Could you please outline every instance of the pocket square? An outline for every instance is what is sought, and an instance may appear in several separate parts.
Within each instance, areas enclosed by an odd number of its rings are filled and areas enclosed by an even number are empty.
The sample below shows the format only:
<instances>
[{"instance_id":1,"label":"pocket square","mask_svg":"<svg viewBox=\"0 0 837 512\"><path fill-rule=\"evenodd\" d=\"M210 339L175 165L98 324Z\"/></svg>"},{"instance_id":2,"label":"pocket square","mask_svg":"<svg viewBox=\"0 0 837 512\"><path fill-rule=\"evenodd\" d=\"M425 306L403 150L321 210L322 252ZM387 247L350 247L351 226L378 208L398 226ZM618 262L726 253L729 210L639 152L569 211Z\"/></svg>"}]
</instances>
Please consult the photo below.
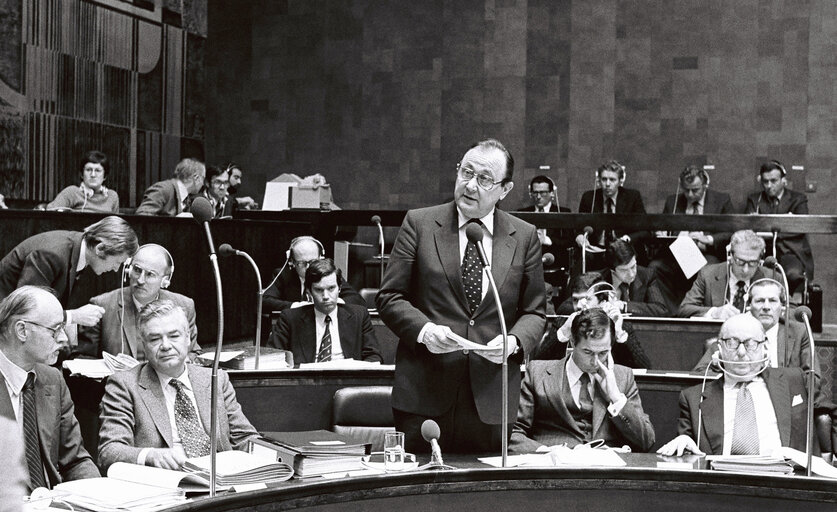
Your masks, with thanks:
<instances>
[{"instance_id":1,"label":"pocket square","mask_svg":"<svg viewBox=\"0 0 837 512\"><path fill-rule=\"evenodd\" d=\"M794 396L792 400L792 407L796 406L803 403L803 400L800 394L798 394Z\"/></svg>"}]
</instances>

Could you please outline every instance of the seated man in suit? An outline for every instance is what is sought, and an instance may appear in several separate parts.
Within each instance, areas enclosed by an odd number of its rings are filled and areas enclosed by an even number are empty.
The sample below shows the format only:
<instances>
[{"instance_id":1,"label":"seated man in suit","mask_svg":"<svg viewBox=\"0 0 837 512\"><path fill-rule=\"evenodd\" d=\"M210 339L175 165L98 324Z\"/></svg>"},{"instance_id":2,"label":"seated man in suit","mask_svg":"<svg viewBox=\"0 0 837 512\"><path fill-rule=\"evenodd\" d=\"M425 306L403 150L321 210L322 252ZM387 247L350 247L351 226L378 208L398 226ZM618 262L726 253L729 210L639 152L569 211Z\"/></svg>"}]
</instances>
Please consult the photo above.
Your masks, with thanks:
<instances>
[{"instance_id":1,"label":"seated man in suit","mask_svg":"<svg viewBox=\"0 0 837 512\"><path fill-rule=\"evenodd\" d=\"M570 250L572 246L573 233L568 230L542 228L537 230L543 253L551 253L554 258L554 263L545 266L545 278L550 284L557 285L563 284L566 275L560 271L562 267L568 270L570 266ZM534 204L518 209L522 212L561 213L570 213L570 208L560 206L557 198L554 181L545 175L538 175L531 180L529 186L529 194Z\"/></svg>"},{"instance_id":2,"label":"seated man in suit","mask_svg":"<svg viewBox=\"0 0 837 512\"><path fill-rule=\"evenodd\" d=\"M306 271L310 263L325 258L325 253L322 244L315 238L308 236L294 238L286 255L287 259L286 265L290 264L295 272L285 273L280 269L280 274L273 284L267 289L263 297L263 308L265 312L278 311L283 311L297 302L311 302L310 297L306 296L305 286L304 282ZM366 307L366 301L345 281L340 285L339 298L346 303L355 304Z\"/></svg>"},{"instance_id":3,"label":"seated man in suit","mask_svg":"<svg viewBox=\"0 0 837 512\"><path fill-rule=\"evenodd\" d=\"M802 451L806 450L807 403L809 399L805 379L801 368L770 368L766 347L766 337L760 322L750 314L739 314L726 320L719 332L721 378L707 383L703 392L700 384L683 390L680 395L680 413L677 437L659 449L658 453L666 455L681 455L686 451L697 454L738 455L771 454L776 448L789 447ZM833 404L820 400L818 391L814 399L815 407L833 414ZM819 447L815 441L814 452L819 454Z\"/></svg>"},{"instance_id":4,"label":"seated man in suit","mask_svg":"<svg viewBox=\"0 0 837 512\"><path fill-rule=\"evenodd\" d=\"M605 259L607 267L602 273L603 280L612 284L616 294L616 299L615 303L621 311L638 316L654 317L670 315L670 309L661 290L654 271L646 267L637 265L636 254L631 244L622 240L615 240L606 248Z\"/></svg>"},{"instance_id":5,"label":"seated man in suit","mask_svg":"<svg viewBox=\"0 0 837 512\"><path fill-rule=\"evenodd\" d=\"M727 193L716 191L709 188L710 179L706 170L695 165L687 165L680 174L678 184L679 190L677 194L669 196L661 213L666 214L704 215L715 214L732 214L736 212ZM669 302L678 306L695 279L687 279L668 247L663 247L657 253L655 259L648 264L656 273L664 294L668 295ZM678 233L682 236L688 236L695 242L709 264L719 263L730 237L729 233L684 232ZM663 232L663 234L678 235L677 232Z\"/></svg>"},{"instance_id":6,"label":"seated man in suit","mask_svg":"<svg viewBox=\"0 0 837 512\"><path fill-rule=\"evenodd\" d=\"M68 341L64 331L64 314L62 306L48 288L26 285L17 289L0 302L0 416L16 421L18 436L16 442L23 446L28 470L27 483L30 492L37 487L53 487L63 481L99 477L99 472L84 446L69 390L60 371L50 366L56 362L60 346Z\"/></svg>"},{"instance_id":7,"label":"seated man in suit","mask_svg":"<svg viewBox=\"0 0 837 512\"><path fill-rule=\"evenodd\" d=\"M206 173L205 164L193 158L185 158L178 163L175 169L173 178L152 184L145 192L141 203L135 213L141 215L176 216L188 211L191 202L190 195L197 194L203 186Z\"/></svg>"},{"instance_id":8,"label":"seated man in suit","mask_svg":"<svg viewBox=\"0 0 837 512\"><path fill-rule=\"evenodd\" d=\"M209 202L212 208L213 218L232 217L233 203L230 199L228 188L230 184L230 179L229 170L218 167L213 165L206 168L205 183L201 193Z\"/></svg>"},{"instance_id":9,"label":"seated man in suit","mask_svg":"<svg viewBox=\"0 0 837 512\"><path fill-rule=\"evenodd\" d=\"M129 280L128 285L92 298L91 303L104 308L104 314L100 322L93 326L79 329L77 353L99 358L104 351L113 355L122 354L128 355L141 362L146 360L137 325L138 313L149 302L159 299L170 300L182 308L188 319L191 344L190 355L191 361L201 351L197 341L197 333L194 301L190 298L167 290L174 272L174 263L171 254L163 247L157 244L145 244L139 248L132 258L127 262L126 270Z\"/></svg>"},{"instance_id":10,"label":"seated man in suit","mask_svg":"<svg viewBox=\"0 0 837 512\"><path fill-rule=\"evenodd\" d=\"M120 461L177 470L186 459L208 455L210 447L211 369L187 364L190 342L187 319L183 310L170 300L157 300L148 304L140 311L138 327L148 361L129 370L116 373L108 378L101 404L99 442L99 464L104 472L112 463ZM218 375L218 451L246 448L248 440L258 434L242 412L227 374L222 369Z\"/></svg>"},{"instance_id":11,"label":"seated man in suit","mask_svg":"<svg viewBox=\"0 0 837 512\"><path fill-rule=\"evenodd\" d=\"M765 245L763 240L750 229L734 232L731 239L726 262L705 266L700 270L694 283L679 306L678 317L703 316L709 318L724 320L742 312L747 301L748 289L751 283L766 276L762 265Z\"/></svg>"},{"instance_id":12,"label":"seated man in suit","mask_svg":"<svg viewBox=\"0 0 837 512\"><path fill-rule=\"evenodd\" d=\"M602 438L608 446L620 447L627 443L634 451L645 452L655 443L654 430L649 418L644 412L631 369L613 364L610 353L615 337L614 323L601 308L591 308L581 313L573 320L572 333L575 345L572 355L557 361L530 361L527 365L525 378L522 383L518 414L509 445L513 452L530 452L564 443L571 447Z\"/></svg>"},{"instance_id":13,"label":"seated man in suit","mask_svg":"<svg viewBox=\"0 0 837 512\"><path fill-rule=\"evenodd\" d=\"M286 310L279 316L279 321L271 337L271 345L293 353L295 364L321 362L339 359L355 359L374 362L382 362L377 340L374 333L367 308L351 304L337 304L341 278L331 259L320 259L310 263L305 274L305 290L313 298L313 304Z\"/></svg>"},{"instance_id":14,"label":"seated man in suit","mask_svg":"<svg viewBox=\"0 0 837 512\"><path fill-rule=\"evenodd\" d=\"M791 190L787 188L786 171L783 165L774 159L760 166L760 182L762 186L762 192L751 194L748 198L745 212L757 214L790 214L805 215L809 214L807 198L805 194ZM809 281L813 279L814 263L810 245L806 233L780 233L777 238L775 257L784 268L786 272L791 294L801 291L806 275Z\"/></svg>"}]
</instances>

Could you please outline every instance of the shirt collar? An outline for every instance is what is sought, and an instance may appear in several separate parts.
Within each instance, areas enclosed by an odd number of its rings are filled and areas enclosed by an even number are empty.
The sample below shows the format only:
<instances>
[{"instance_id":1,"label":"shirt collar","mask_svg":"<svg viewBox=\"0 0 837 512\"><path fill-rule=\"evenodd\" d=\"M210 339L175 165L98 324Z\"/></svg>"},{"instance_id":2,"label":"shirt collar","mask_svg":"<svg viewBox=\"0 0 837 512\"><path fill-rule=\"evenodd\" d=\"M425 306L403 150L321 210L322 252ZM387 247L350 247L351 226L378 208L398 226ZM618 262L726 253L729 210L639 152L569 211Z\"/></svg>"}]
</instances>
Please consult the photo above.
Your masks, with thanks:
<instances>
[{"instance_id":1,"label":"shirt collar","mask_svg":"<svg viewBox=\"0 0 837 512\"><path fill-rule=\"evenodd\" d=\"M179 203L182 204L185 199L188 198L189 194L188 190L185 184L180 180L176 179L176 183L177 189L176 187Z\"/></svg>"},{"instance_id":2,"label":"shirt collar","mask_svg":"<svg viewBox=\"0 0 837 512\"><path fill-rule=\"evenodd\" d=\"M574 386L576 382L580 379L584 372L577 366L572 357L568 357L566 368L566 373L568 381L570 387Z\"/></svg>"},{"instance_id":3,"label":"shirt collar","mask_svg":"<svg viewBox=\"0 0 837 512\"><path fill-rule=\"evenodd\" d=\"M165 390L169 384L170 380L177 380L183 384L186 389L192 391L191 383L188 377L188 367L175 379L167 375L161 373L151 366L157 375L161 385L161 388Z\"/></svg>"},{"instance_id":4,"label":"shirt collar","mask_svg":"<svg viewBox=\"0 0 837 512\"><path fill-rule=\"evenodd\" d=\"M481 221L484 227L492 237L493 236L494 220L496 208L492 208L490 212L479 220ZM465 216L457 206L458 222L458 229L462 229L471 219Z\"/></svg>"},{"instance_id":5,"label":"shirt collar","mask_svg":"<svg viewBox=\"0 0 837 512\"><path fill-rule=\"evenodd\" d=\"M724 390L727 391L734 389L738 383L743 381L735 378L735 377L728 374L724 374ZM764 381L760 373L747 381L749 384L758 383Z\"/></svg>"},{"instance_id":6,"label":"shirt collar","mask_svg":"<svg viewBox=\"0 0 837 512\"><path fill-rule=\"evenodd\" d=\"M83 238L82 240L79 255L78 263L76 269L77 273L82 271L87 265L86 258L87 243Z\"/></svg>"},{"instance_id":7,"label":"shirt collar","mask_svg":"<svg viewBox=\"0 0 837 512\"><path fill-rule=\"evenodd\" d=\"M137 313L145 306L135 299L135 298L131 293L131 299L133 302L135 306ZM153 300L151 301L159 299L159 291L157 295Z\"/></svg>"},{"instance_id":8,"label":"shirt collar","mask_svg":"<svg viewBox=\"0 0 837 512\"><path fill-rule=\"evenodd\" d=\"M5 355L1 349L0 351L0 371L8 384L17 394L21 393L28 377L28 372L9 360Z\"/></svg>"},{"instance_id":9,"label":"shirt collar","mask_svg":"<svg viewBox=\"0 0 837 512\"><path fill-rule=\"evenodd\" d=\"M326 315L314 307L314 311L316 320L318 324L323 323ZM333 308L335 309L327 316L331 317L332 324L336 323L337 317L337 307Z\"/></svg>"},{"instance_id":10,"label":"shirt collar","mask_svg":"<svg viewBox=\"0 0 837 512\"><path fill-rule=\"evenodd\" d=\"M541 209L545 212L549 212L552 211L553 205L552 201L550 201ZM536 212L537 210L537 205L536 207Z\"/></svg>"},{"instance_id":11,"label":"shirt collar","mask_svg":"<svg viewBox=\"0 0 837 512\"><path fill-rule=\"evenodd\" d=\"M778 338L779 321L774 326L767 330L765 334L767 339L771 340L772 341L776 341Z\"/></svg>"}]
</instances>

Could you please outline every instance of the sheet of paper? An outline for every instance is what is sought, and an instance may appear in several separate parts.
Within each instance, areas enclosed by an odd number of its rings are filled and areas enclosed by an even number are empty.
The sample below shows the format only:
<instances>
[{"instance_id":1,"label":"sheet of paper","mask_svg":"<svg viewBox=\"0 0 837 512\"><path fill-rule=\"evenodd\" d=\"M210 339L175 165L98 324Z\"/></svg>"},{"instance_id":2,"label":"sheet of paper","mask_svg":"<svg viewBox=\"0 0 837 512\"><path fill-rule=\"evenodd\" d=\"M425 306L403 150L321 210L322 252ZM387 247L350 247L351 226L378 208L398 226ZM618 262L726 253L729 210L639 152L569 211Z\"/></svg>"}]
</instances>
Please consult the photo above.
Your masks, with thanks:
<instances>
[{"instance_id":1,"label":"sheet of paper","mask_svg":"<svg viewBox=\"0 0 837 512\"><path fill-rule=\"evenodd\" d=\"M586 467L623 467L628 464L614 451L609 449L590 448L584 445L579 445L572 449L565 447L558 447L552 450L550 453L556 465L568 465Z\"/></svg>"},{"instance_id":2,"label":"sheet of paper","mask_svg":"<svg viewBox=\"0 0 837 512\"><path fill-rule=\"evenodd\" d=\"M490 347L486 345L475 343L463 337L456 334L451 331L449 331L446 335L447 338L453 341L457 342L458 345L464 349L472 350L487 351L502 351L502 345Z\"/></svg>"},{"instance_id":3,"label":"sheet of paper","mask_svg":"<svg viewBox=\"0 0 837 512\"><path fill-rule=\"evenodd\" d=\"M223 363L228 362L245 352L241 350L237 351L221 351L219 358L219 362ZM202 359L210 362L214 362L215 351L211 352L205 353L196 356Z\"/></svg>"},{"instance_id":4,"label":"sheet of paper","mask_svg":"<svg viewBox=\"0 0 837 512\"><path fill-rule=\"evenodd\" d=\"M324 362L308 363L300 363L300 369L378 369L390 367L394 367L394 365L383 365L378 362L373 362L350 359L341 359Z\"/></svg>"},{"instance_id":5,"label":"sheet of paper","mask_svg":"<svg viewBox=\"0 0 837 512\"><path fill-rule=\"evenodd\" d=\"M668 247L683 272L686 278L689 279L708 263L706 259L694 241L689 236L680 236Z\"/></svg>"},{"instance_id":6,"label":"sheet of paper","mask_svg":"<svg viewBox=\"0 0 837 512\"><path fill-rule=\"evenodd\" d=\"M837 468L829 464L820 457L812 456L812 473L822 477L837 479ZM782 447L777 451L783 456L791 460L798 465L807 468L807 454L789 447Z\"/></svg>"},{"instance_id":7,"label":"sheet of paper","mask_svg":"<svg viewBox=\"0 0 837 512\"><path fill-rule=\"evenodd\" d=\"M89 378L100 379L113 374L113 372L108 366L103 359L73 359L63 361L63 367L69 370L72 375L81 375Z\"/></svg>"},{"instance_id":8,"label":"sheet of paper","mask_svg":"<svg viewBox=\"0 0 837 512\"><path fill-rule=\"evenodd\" d=\"M554 466L550 453L535 453L529 454L511 455L507 457L507 467L531 466L540 467L550 467ZM502 467L502 457L498 456L478 458L478 460L493 467Z\"/></svg>"}]
</instances>

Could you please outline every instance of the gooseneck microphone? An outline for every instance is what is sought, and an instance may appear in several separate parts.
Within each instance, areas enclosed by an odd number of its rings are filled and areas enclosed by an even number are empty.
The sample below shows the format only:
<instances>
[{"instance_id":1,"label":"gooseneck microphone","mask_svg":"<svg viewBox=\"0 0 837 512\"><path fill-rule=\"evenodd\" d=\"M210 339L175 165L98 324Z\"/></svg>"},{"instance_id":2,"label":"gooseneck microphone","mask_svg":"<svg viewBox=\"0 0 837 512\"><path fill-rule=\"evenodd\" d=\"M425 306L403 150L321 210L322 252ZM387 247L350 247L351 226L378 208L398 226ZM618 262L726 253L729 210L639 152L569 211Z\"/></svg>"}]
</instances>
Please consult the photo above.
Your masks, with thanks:
<instances>
[{"instance_id":1,"label":"gooseneck microphone","mask_svg":"<svg viewBox=\"0 0 837 512\"><path fill-rule=\"evenodd\" d=\"M259 369L260 357L260 346L262 327L261 317L263 304L262 305L263 296L267 289L262 287L262 281L259 268L255 262L249 254L243 251L237 250L225 243L218 248L218 252L221 257L238 256L244 257L250 264L254 271L257 282L257 299L255 331L254 354L255 357L254 366L255 371Z\"/></svg>"},{"instance_id":2,"label":"gooseneck microphone","mask_svg":"<svg viewBox=\"0 0 837 512\"><path fill-rule=\"evenodd\" d=\"M806 306L801 306L795 310L794 318L803 323L804 323L810 342L810 366L808 378L808 396L807 425L806 436L807 476L811 476L812 472L813 429L814 398L816 369L816 349L815 342L810 324L810 320L812 313L810 309Z\"/></svg>"},{"instance_id":3,"label":"gooseneck microphone","mask_svg":"<svg viewBox=\"0 0 837 512\"><path fill-rule=\"evenodd\" d=\"M499 319L502 337L502 345L501 381L502 385L501 410L501 437L502 467L506 467L508 451L508 423L507 419L508 413L508 335L501 301L482 242L484 234L482 229L479 225L472 223L466 229L466 235L468 240L476 245L481 260L493 294Z\"/></svg>"},{"instance_id":4,"label":"gooseneck microphone","mask_svg":"<svg viewBox=\"0 0 837 512\"><path fill-rule=\"evenodd\" d=\"M218 371L221 349L223 341L224 324L222 284L213 240L209 223L213 216L213 208L207 199L203 197L196 197L191 205L190 210L194 218L198 223L203 225L209 249L209 257L213 271L216 287L216 299L218 320L217 325L217 335L214 359L211 376L210 436L210 496L214 497L216 493L216 484L217 470L216 465L218 426L217 396L218 392Z\"/></svg>"},{"instance_id":5,"label":"gooseneck microphone","mask_svg":"<svg viewBox=\"0 0 837 512\"><path fill-rule=\"evenodd\" d=\"M544 253L542 257L542 262L544 266L548 266L554 264L555 260L555 257L550 253Z\"/></svg>"},{"instance_id":6,"label":"gooseneck microphone","mask_svg":"<svg viewBox=\"0 0 837 512\"><path fill-rule=\"evenodd\" d=\"M586 261L587 249L589 245L589 235L593 232L593 228L590 226L585 226L583 230L583 236L584 234L582 249L582 274L586 273Z\"/></svg>"},{"instance_id":7,"label":"gooseneck microphone","mask_svg":"<svg viewBox=\"0 0 837 512\"><path fill-rule=\"evenodd\" d=\"M381 287L383 283L384 272L385 268L384 256L385 248L385 241L384 234L381 222L381 217L377 215L371 216L371 221L377 226L379 234L380 256L380 278L379 287Z\"/></svg>"},{"instance_id":8,"label":"gooseneck microphone","mask_svg":"<svg viewBox=\"0 0 837 512\"><path fill-rule=\"evenodd\" d=\"M431 461L419 469L456 469L451 466L444 464L438 440L441 434L439 425L433 419L426 419L421 426L421 434L424 440L431 444Z\"/></svg>"}]
</instances>

